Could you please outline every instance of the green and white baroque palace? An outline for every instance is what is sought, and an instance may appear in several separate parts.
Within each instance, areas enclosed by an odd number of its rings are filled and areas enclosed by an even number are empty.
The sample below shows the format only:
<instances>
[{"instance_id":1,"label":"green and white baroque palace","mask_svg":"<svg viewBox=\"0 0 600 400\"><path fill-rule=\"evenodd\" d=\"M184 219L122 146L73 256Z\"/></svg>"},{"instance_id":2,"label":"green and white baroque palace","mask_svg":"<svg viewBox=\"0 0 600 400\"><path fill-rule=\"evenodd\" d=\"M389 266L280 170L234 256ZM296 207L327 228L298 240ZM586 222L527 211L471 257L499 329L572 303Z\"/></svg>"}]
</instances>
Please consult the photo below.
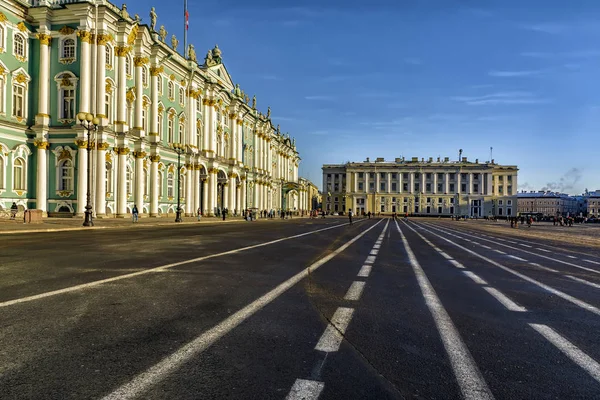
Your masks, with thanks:
<instances>
[{"instance_id":1,"label":"green and white baroque palace","mask_svg":"<svg viewBox=\"0 0 600 400\"><path fill-rule=\"evenodd\" d=\"M246 208L301 211L311 208L308 193L309 181L298 177L299 156L294 140L273 126L269 109L266 115L257 110L255 97L251 100L231 79L223 63L218 46L208 52L203 63L199 64L192 44L181 55L174 35L168 39L164 25L157 29L154 8L150 13L150 25L143 25L138 17L103 0L0 0L0 209L10 208L14 201L22 208L39 209L47 213L85 213L89 162L91 199L94 215L124 217L136 204L142 215L156 216L176 212L178 173L180 178L179 195L185 215L194 215L199 208L206 215L213 215L224 208L237 213ZM90 141L92 149L88 160L88 134L76 119L79 112L95 114L101 121ZM172 147L173 142L184 145L179 171L177 155Z\"/></svg>"}]
</instances>

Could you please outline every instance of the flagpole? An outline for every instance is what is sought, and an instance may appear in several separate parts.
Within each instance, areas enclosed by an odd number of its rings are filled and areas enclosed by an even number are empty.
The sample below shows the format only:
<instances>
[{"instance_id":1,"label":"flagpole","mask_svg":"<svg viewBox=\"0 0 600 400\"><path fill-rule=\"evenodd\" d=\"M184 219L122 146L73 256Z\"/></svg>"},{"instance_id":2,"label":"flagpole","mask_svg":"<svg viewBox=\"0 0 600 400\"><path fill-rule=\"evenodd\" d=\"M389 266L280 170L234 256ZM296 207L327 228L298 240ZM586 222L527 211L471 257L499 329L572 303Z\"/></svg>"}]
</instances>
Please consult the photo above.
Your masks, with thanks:
<instances>
[{"instance_id":1,"label":"flagpole","mask_svg":"<svg viewBox=\"0 0 600 400\"><path fill-rule=\"evenodd\" d=\"M186 51L187 53L187 40L188 20L187 4L187 0L184 0L184 39L183 54L185 59L187 56Z\"/></svg>"}]
</instances>

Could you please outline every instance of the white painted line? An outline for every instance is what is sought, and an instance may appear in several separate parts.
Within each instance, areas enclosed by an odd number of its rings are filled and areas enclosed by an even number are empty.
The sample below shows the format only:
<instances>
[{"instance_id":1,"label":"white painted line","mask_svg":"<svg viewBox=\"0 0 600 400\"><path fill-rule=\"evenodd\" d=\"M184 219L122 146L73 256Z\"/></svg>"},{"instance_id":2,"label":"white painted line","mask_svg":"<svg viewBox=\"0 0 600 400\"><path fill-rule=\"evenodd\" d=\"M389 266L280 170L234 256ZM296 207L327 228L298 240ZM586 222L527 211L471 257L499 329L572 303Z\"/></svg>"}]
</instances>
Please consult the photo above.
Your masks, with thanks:
<instances>
[{"instance_id":1,"label":"white painted line","mask_svg":"<svg viewBox=\"0 0 600 400\"><path fill-rule=\"evenodd\" d=\"M539 247L535 249L537 249L537 250L549 253L551 253L551 251L546 249L540 248Z\"/></svg>"},{"instance_id":2,"label":"white painted line","mask_svg":"<svg viewBox=\"0 0 600 400\"><path fill-rule=\"evenodd\" d=\"M530 262L529 264L533 266L550 272L559 273L559 271L554 269L543 266L537 263Z\"/></svg>"},{"instance_id":3,"label":"white painted line","mask_svg":"<svg viewBox=\"0 0 600 400\"><path fill-rule=\"evenodd\" d=\"M513 255L507 255L507 257L520 261L528 262L527 261L527 260Z\"/></svg>"},{"instance_id":4,"label":"white painted line","mask_svg":"<svg viewBox=\"0 0 600 400\"><path fill-rule=\"evenodd\" d=\"M577 259L577 257L569 255L566 255L566 257L573 259Z\"/></svg>"},{"instance_id":5,"label":"white painted line","mask_svg":"<svg viewBox=\"0 0 600 400\"><path fill-rule=\"evenodd\" d=\"M600 284L599 284L592 282L579 278L569 275L567 275L565 276L573 280L584 284L595 288L600 289Z\"/></svg>"},{"instance_id":6,"label":"white painted line","mask_svg":"<svg viewBox=\"0 0 600 400\"><path fill-rule=\"evenodd\" d=\"M150 368L134 377L134 378L103 398L103 400L123 400L136 398L164 379L191 359L196 357L251 316L284 293L290 288L346 249L379 224L381 220L350 240L333 252L320 259L267 293L233 314L212 328L196 337Z\"/></svg>"},{"instance_id":7,"label":"white painted line","mask_svg":"<svg viewBox=\"0 0 600 400\"><path fill-rule=\"evenodd\" d=\"M447 260L456 267L460 269L464 269L465 268L461 263L454 259Z\"/></svg>"},{"instance_id":8,"label":"white painted line","mask_svg":"<svg viewBox=\"0 0 600 400\"><path fill-rule=\"evenodd\" d=\"M562 298L567 301L595 314L600 316L600 309L583 301L565 293L518 272L495 261L456 243L449 239L424 228L424 230L437 237L461 249L466 252L486 261L491 264L509 273L514 275L543 289L550 293ZM439 231L447 235L460 237L439 228L432 227L432 229ZM410 226L405 223L407 227L415 232Z\"/></svg>"},{"instance_id":9,"label":"white painted line","mask_svg":"<svg viewBox=\"0 0 600 400\"><path fill-rule=\"evenodd\" d=\"M371 265L363 265L360 270L357 276L362 277L368 277L370 274L372 267Z\"/></svg>"},{"instance_id":10,"label":"white painted line","mask_svg":"<svg viewBox=\"0 0 600 400\"><path fill-rule=\"evenodd\" d=\"M348 290L344 298L344 300L356 301L359 300L361 296L365 286L365 282L361 281L354 281Z\"/></svg>"},{"instance_id":11,"label":"white painted line","mask_svg":"<svg viewBox=\"0 0 600 400\"><path fill-rule=\"evenodd\" d=\"M520 243L519 244L519 245L524 247L531 248L533 247L531 246L526 244Z\"/></svg>"},{"instance_id":12,"label":"white painted line","mask_svg":"<svg viewBox=\"0 0 600 400\"><path fill-rule=\"evenodd\" d=\"M179 266L202 261L209 259L242 252L248 250L266 246L284 241L309 235L347 225L346 223L303 233L270 241L223 252L164 265L149 269L105 279L90 282L61 289L21 298L0 302L0 308L53 296L72 292L90 288L104 284L151 273L160 272L164 270ZM380 223L378 222L369 229L369 230Z\"/></svg>"},{"instance_id":13,"label":"white painted line","mask_svg":"<svg viewBox=\"0 0 600 400\"><path fill-rule=\"evenodd\" d=\"M376 249L372 249L370 253L370 255L375 255L375 257L378 253L380 251Z\"/></svg>"},{"instance_id":14,"label":"white painted line","mask_svg":"<svg viewBox=\"0 0 600 400\"><path fill-rule=\"evenodd\" d=\"M507 254L507 253L500 250L493 250L496 252L500 254Z\"/></svg>"},{"instance_id":15,"label":"white painted line","mask_svg":"<svg viewBox=\"0 0 600 400\"><path fill-rule=\"evenodd\" d=\"M324 383L322 382L310 380L297 379L295 382L285 400L317 400L324 387Z\"/></svg>"},{"instance_id":16,"label":"white painted line","mask_svg":"<svg viewBox=\"0 0 600 400\"><path fill-rule=\"evenodd\" d=\"M465 275L470 278L476 283L482 285L487 285L488 283L477 275L471 271L466 270L461 272Z\"/></svg>"},{"instance_id":17,"label":"white painted line","mask_svg":"<svg viewBox=\"0 0 600 400\"><path fill-rule=\"evenodd\" d=\"M403 243L427 306L433 318L445 348L450 360L453 371L464 398L468 400L485 400L494 398L474 360L447 312L443 306L435 291L411 249L405 236L396 221L397 230L400 234Z\"/></svg>"},{"instance_id":18,"label":"white painted line","mask_svg":"<svg viewBox=\"0 0 600 400\"><path fill-rule=\"evenodd\" d=\"M315 350L326 352L335 352L339 350L339 347L343 339L343 335L353 315L354 309L350 308L340 307L336 311L321 338L315 347Z\"/></svg>"},{"instance_id":19,"label":"white painted line","mask_svg":"<svg viewBox=\"0 0 600 400\"><path fill-rule=\"evenodd\" d=\"M593 264L600 265L600 262L595 261L587 259L583 259L584 262L592 263Z\"/></svg>"},{"instance_id":20,"label":"white painted line","mask_svg":"<svg viewBox=\"0 0 600 400\"><path fill-rule=\"evenodd\" d=\"M448 260L454 259L451 257L453 256L451 256L446 253L442 251L440 251L439 254L441 255Z\"/></svg>"},{"instance_id":21,"label":"white painted line","mask_svg":"<svg viewBox=\"0 0 600 400\"><path fill-rule=\"evenodd\" d=\"M376 258L376 256L369 255L366 259L365 262L365 264L373 264L375 262Z\"/></svg>"},{"instance_id":22,"label":"white painted line","mask_svg":"<svg viewBox=\"0 0 600 400\"><path fill-rule=\"evenodd\" d=\"M480 247L486 248L487 249L491 249L491 247L481 244L480 243Z\"/></svg>"},{"instance_id":23,"label":"white painted line","mask_svg":"<svg viewBox=\"0 0 600 400\"><path fill-rule=\"evenodd\" d=\"M545 325L529 323L529 325L544 337L564 354L590 375L594 379L598 382L600 382L600 364L590 357L569 341L563 337L551 328Z\"/></svg>"},{"instance_id":24,"label":"white painted line","mask_svg":"<svg viewBox=\"0 0 600 400\"><path fill-rule=\"evenodd\" d=\"M373 247L373 249L378 249L382 246L381 245L376 243Z\"/></svg>"},{"instance_id":25,"label":"white painted line","mask_svg":"<svg viewBox=\"0 0 600 400\"><path fill-rule=\"evenodd\" d=\"M492 287L487 286L483 288L485 290L509 310L517 312L525 312L528 310L524 307L520 306L514 302L505 295L496 289Z\"/></svg>"}]
</instances>

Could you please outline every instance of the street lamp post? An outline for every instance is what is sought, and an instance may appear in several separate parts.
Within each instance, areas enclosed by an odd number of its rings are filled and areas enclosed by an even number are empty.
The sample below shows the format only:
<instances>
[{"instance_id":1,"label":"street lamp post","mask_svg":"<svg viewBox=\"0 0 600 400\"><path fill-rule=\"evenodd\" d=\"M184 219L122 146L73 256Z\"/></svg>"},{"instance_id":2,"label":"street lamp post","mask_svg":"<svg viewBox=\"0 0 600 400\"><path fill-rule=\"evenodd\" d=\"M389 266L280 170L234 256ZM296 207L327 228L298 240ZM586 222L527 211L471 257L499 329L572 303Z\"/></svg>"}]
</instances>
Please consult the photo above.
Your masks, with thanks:
<instances>
[{"instance_id":1,"label":"street lamp post","mask_svg":"<svg viewBox=\"0 0 600 400\"><path fill-rule=\"evenodd\" d=\"M181 198L180 194L181 180L180 170L181 166L180 160L181 154L185 153L185 146L180 143L171 143L171 148L178 154L177 163L177 202L176 217L175 222L182 222L181 213Z\"/></svg>"},{"instance_id":2,"label":"street lamp post","mask_svg":"<svg viewBox=\"0 0 600 400\"><path fill-rule=\"evenodd\" d=\"M91 167L90 169L91 159L90 155L92 150L91 139L92 132L95 132L100 122L99 118L93 116L93 114L81 112L77 116L81 126L87 131L87 191L86 195L85 218L83 226L88 227L94 226L92 218L91 193L90 187L91 183Z\"/></svg>"}]
</instances>

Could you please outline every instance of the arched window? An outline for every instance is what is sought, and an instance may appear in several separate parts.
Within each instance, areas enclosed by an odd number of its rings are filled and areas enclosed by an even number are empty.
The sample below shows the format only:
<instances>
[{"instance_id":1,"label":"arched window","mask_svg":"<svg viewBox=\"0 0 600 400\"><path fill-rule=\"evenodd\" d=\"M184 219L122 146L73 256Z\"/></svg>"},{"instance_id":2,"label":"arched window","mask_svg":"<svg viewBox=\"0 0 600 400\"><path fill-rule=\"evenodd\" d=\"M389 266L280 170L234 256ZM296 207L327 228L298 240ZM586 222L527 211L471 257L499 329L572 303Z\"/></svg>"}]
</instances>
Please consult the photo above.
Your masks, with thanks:
<instances>
[{"instance_id":1,"label":"arched window","mask_svg":"<svg viewBox=\"0 0 600 400\"><path fill-rule=\"evenodd\" d=\"M178 140L177 143L184 143L185 139L185 127L184 123L180 123L179 126L178 136Z\"/></svg>"},{"instance_id":2,"label":"arched window","mask_svg":"<svg viewBox=\"0 0 600 400\"><path fill-rule=\"evenodd\" d=\"M146 67L142 67L142 83L144 87L147 87L148 85L148 72Z\"/></svg>"},{"instance_id":3,"label":"arched window","mask_svg":"<svg viewBox=\"0 0 600 400\"><path fill-rule=\"evenodd\" d=\"M163 136L162 138L163 128L163 114L159 112L157 120L158 126L158 137L164 140Z\"/></svg>"},{"instance_id":4,"label":"arched window","mask_svg":"<svg viewBox=\"0 0 600 400\"><path fill-rule=\"evenodd\" d=\"M169 172L167 176L167 197L169 198L173 198L174 196L174 177L173 173Z\"/></svg>"},{"instance_id":5,"label":"arched window","mask_svg":"<svg viewBox=\"0 0 600 400\"><path fill-rule=\"evenodd\" d=\"M202 150L203 146L202 130L202 126L201 125L200 120L197 121L196 138L196 144L199 149Z\"/></svg>"},{"instance_id":6,"label":"arched window","mask_svg":"<svg viewBox=\"0 0 600 400\"><path fill-rule=\"evenodd\" d=\"M170 81L168 84L168 98L172 100L174 99L174 87L173 82Z\"/></svg>"},{"instance_id":7,"label":"arched window","mask_svg":"<svg viewBox=\"0 0 600 400\"><path fill-rule=\"evenodd\" d=\"M74 58L75 56L75 40L71 38L68 38L62 41L62 58Z\"/></svg>"},{"instance_id":8,"label":"arched window","mask_svg":"<svg viewBox=\"0 0 600 400\"><path fill-rule=\"evenodd\" d=\"M25 162L22 158L15 158L13 166L13 190L26 190Z\"/></svg>"},{"instance_id":9,"label":"arched window","mask_svg":"<svg viewBox=\"0 0 600 400\"><path fill-rule=\"evenodd\" d=\"M112 163L110 162L106 162L105 167L106 167L105 176L105 189L106 193L112 193L113 184L112 175L113 177L112 171Z\"/></svg>"},{"instance_id":10,"label":"arched window","mask_svg":"<svg viewBox=\"0 0 600 400\"><path fill-rule=\"evenodd\" d=\"M164 186L164 175L162 171L159 171L158 174L158 198L162 198L163 194Z\"/></svg>"},{"instance_id":11,"label":"arched window","mask_svg":"<svg viewBox=\"0 0 600 400\"><path fill-rule=\"evenodd\" d=\"M111 45L107 44L106 43L105 54L105 62L106 66L108 69L112 69L113 65L113 50Z\"/></svg>"},{"instance_id":12,"label":"arched window","mask_svg":"<svg viewBox=\"0 0 600 400\"><path fill-rule=\"evenodd\" d=\"M5 76L4 74L0 74L0 113L5 113L5 104L4 100L5 96L5 87L6 89L5 82Z\"/></svg>"},{"instance_id":13,"label":"arched window","mask_svg":"<svg viewBox=\"0 0 600 400\"><path fill-rule=\"evenodd\" d=\"M61 98L62 112L61 117L64 119L75 119L75 88L63 88L61 91Z\"/></svg>"},{"instance_id":14,"label":"arched window","mask_svg":"<svg viewBox=\"0 0 600 400\"><path fill-rule=\"evenodd\" d=\"M16 56L24 58L25 56L25 38L20 34L16 34L14 37L14 53Z\"/></svg>"},{"instance_id":15,"label":"arched window","mask_svg":"<svg viewBox=\"0 0 600 400\"><path fill-rule=\"evenodd\" d=\"M131 76L132 74L131 58L128 56L126 56L125 65L125 71L127 76Z\"/></svg>"},{"instance_id":16,"label":"arched window","mask_svg":"<svg viewBox=\"0 0 600 400\"><path fill-rule=\"evenodd\" d=\"M167 139L168 143L173 143L174 141L174 122L172 118L169 118L168 121L168 137Z\"/></svg>"},{"instance_id":17,"label":"arched window","mask_svg":"<svg viewBox=\"0 0 600 400\"><path fill-rule=\"evenodd\" d=\"M73 191L73 177L74 171L73 164L71 160L63 160L59 165L59 175L60 179L59 184L59 191Z\"/></svg>"},{"instance_id":18,"label":"arched window","mask_svg":"<svg viewBox=\"0 0 600 400\"><path fill-rule=\"evenodd\" d=\"M221 135L217 136L217 143L216 155L219 156L221 155Z\"/></svg>"},{"instance_id":19,"label":"arched window","mask_svg":"<svg viewBox=\"0 0 600 400\"><path fill-rule=\"evenodd\" d=\"M128 164L126 167L126 188L127 196L129 197L132 193L132 171L130 166Z\"/></svg>"},{"instance_id":20,"label":"arched window","mask_svg":"<svg viewBox=\"0 0 600 400\"><path fill-rule=\"evenodd\" d=\"M180 104L184 104L184 90L185 89L181 88L179 90L179 102Z\"/></svg>"},{"instance_id":21,"label":"arched window","mask_svg":"<svg viewBox=\"0 0 600 400\"><path fill-rule=\"evenodd\" d=\"M157 92L162 95L162 78L159 74L157 77Z\"/></svg>"},{"instance_id":22,"label":"arched window","mask_svg":"<svg viewBox=\"0 0 600 400\"><path fill-rule=\"evenodd\" d=\"M109 122L113 121L112 120L112 111L113 107L112 106L113 102L112 97L112 93L106 92L105 93L105 115Z\"/></svg>"},{"instance_id":23,"label":"arched window","mask_svg":"<svg viewBox=\"0 0 600 400\"><path fill-rule=\"evenodd\" d=\"M5 183L4 185L5 179L5 175L4 158L0 156L0 189L5 189Z\"/></svg>"},{"instance_id":24,"label":"arched window","mask_svg":"<svg viewBox=\"0 0 600 400\"><path fill-rule=\"evenodd\" d=\"M25 104L26 90L25 86L21 85L17 83L13 83L13 116L20 118L25 118Z\"/></svg>"},{"instance_id":25,"label":"arched window","mask_svg":"<svg viewBox=\"0 0 600 400\"><path fill-rule=\"evenodd\" d=\"M0 25L0 48L4 49L5 47L4 43L5 39L5 29L3 25Z\"/></svg>"},{"instance_id":26,"label":"arched window","mask_svg":"<svg viewBox=\"0 0 600 400\"><path fill-rule=\"evenodd\" d=\"M199 97L196 101L196 111L197 113L201 113L201 110L202 102L200 98Z\"/></svg>"},{"instance_id":27,"label":"arched window","mask_svg":"<svg viewBox=\"0 0 600 400\"><path fill-rule=\"evenodd\" d=\"M148 190L149 186L149 176L148 171L145 167L143 170L144 188L144 192L143 192L145 196L148 196L149 194Z\"/></svg>"}]
</instances>

